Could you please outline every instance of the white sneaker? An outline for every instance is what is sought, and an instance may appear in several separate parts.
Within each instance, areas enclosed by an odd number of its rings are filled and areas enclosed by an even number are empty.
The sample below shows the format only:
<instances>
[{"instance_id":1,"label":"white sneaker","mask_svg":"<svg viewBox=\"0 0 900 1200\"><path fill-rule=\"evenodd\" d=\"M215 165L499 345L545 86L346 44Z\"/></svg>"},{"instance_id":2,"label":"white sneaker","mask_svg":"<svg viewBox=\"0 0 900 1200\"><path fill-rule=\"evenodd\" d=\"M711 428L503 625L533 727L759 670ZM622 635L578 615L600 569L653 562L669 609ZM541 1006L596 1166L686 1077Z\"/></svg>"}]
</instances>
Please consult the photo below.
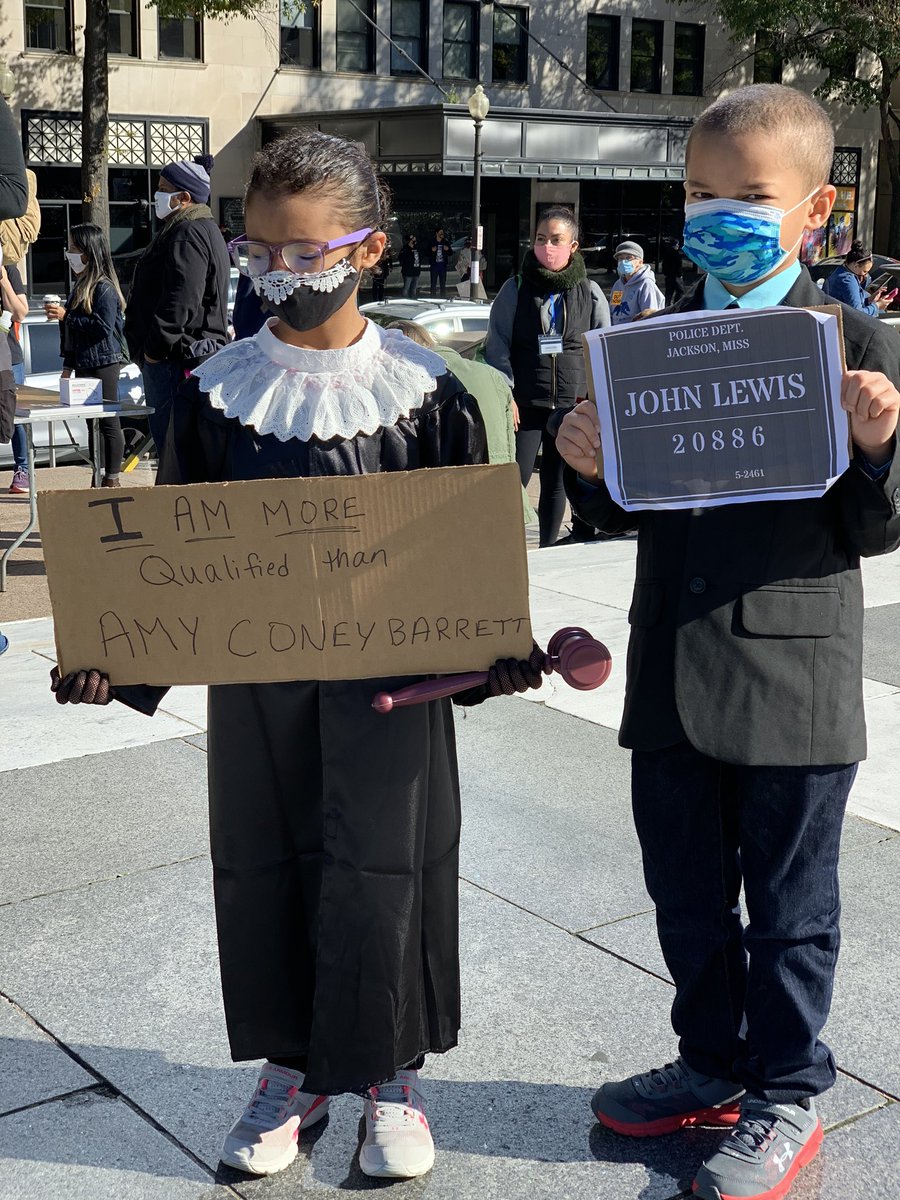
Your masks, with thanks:
<instances>
[{"instance_id":1,"label":"white sneaker","mask_svg":"<svg viewBox=\"0 0 900 1200\"><path fill-rule=\"evenodd\" d=\"M435 1155L434 1145L424 1111L422 1095L418 1089L418 1071L401 1069L391 1082L369 1089L365 1099L366 1135L360 1154L360 1168L367 1176L380 1177L409 1178L425 1174L433 1167Z\"/></svg>"},{"instance_id":2,"label":"white sneaker","mask_svg":"<svg viewBox=\"0 0 900 1200\"><path fill-rule=\"evenodd\" d=\"M297 1155L297 1141L299 1132L325 1117L330 1097L313 1095L302 1091L304 1073L266 1062L261 1070L256 1090L242 1115L235 1123L226 1137L221 1157L223 1163L253 1175L269 1175L287 1168Z\"/></svg>"}]
</instances>

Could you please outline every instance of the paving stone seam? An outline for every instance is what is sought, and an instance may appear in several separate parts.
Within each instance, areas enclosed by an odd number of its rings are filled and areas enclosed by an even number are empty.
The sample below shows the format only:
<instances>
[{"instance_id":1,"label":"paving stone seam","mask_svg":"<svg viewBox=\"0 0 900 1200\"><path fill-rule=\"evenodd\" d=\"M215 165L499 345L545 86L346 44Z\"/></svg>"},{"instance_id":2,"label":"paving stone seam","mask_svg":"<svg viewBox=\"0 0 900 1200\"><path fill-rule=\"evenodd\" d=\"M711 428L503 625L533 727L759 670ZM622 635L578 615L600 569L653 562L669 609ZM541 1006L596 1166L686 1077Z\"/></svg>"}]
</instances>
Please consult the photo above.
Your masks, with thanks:
<instances>
[{"instance_id":1,"label":"paving stone seam","mask_svg":"<svg viewBox=\"0 0 900 1200\"><path fill-rule=\"evenodd\" d=\"M85 1093L113 1096L103 1084L95 1083L61 1093L36 1101L13 1108L0 1111L0 1120L12 1116L64 1100Z\"/></svg>"},{"instance_id":2,"label":"paving stone seam","mask_svg":"<svg viewBox=\"0 0 900 1200\"><path fill-rule=\"evenodd\" d=\"M642 916L655 914L655 908L644 909L631 914L627 914L593 926L584 928L574 931L578 935L586 934L597 930L606 928L613 925Z\"/></svg>"},{"instance_id":3,"label":"paving stone seam","mask_svg":"<svg viewBox=\"0 0 900 1200\"><path fill-rule=\"evenodd\" d=\"M844 1118L825 1127L824 1132L827 1134L832 1134L856 1123L874 1114L890 1108L896 1102L892 1100L886 1100L882 1104L874 1106L859 1113Z\"/></svg>"},{"instance_id":4,"label":"paving stone seam","mask_svg":"<svg viewBox=\"0 0 900 1200\"><path fill-rule=\"evenodd\" d=\"M460 874L459 880L508 905L574 938L595 951L599 951L673 988L673 982L644 966L592 941L578 933L541 914L534 911Z\"/></svg>"},{"instance_id":5,"label":"paving stone seam","mask_svg":"<svg viewBox=\"0 0 900 1200\"><path fill-rule=\"evenodd\" d=\"M873 1091L884 1097L887 1102L894 1103L900 1103L900 1096L899 1096L845 1068L838 1066L838 1071Z\"/></svg>"},{"instance_id":6,"label":"paving stone seam","mask_svg":"<svg viewBox=\"0 0 900 1200\"><path fill-rule=\"evenodd\" d=\"M195 855L165 863L155 864L90 881L79 883L67 888L62 888L25 897L19 897L13 900L0 901L0 910L19 904L51 897L69 894L122 879L128 879L151 872L202 860L209 860L209 852L202 852Z\"/></svg>"},{"instance_id":7,"label":"paving stone seam","mask_svg":"<svg viewBox=\"0 0 900 1200\"><path fill-rule=\"evenodd\" d=\"M0 990L0 999L7 1001L18 1015L33 1026L84 1071L96 1080L96 1085L89 1085L77 1091L94 1091L120 1101L211 1178L212 1182L224 1188L226 1193L239 1198L239 1193L219 1177L219 1173L212 1168L131 1097L123 1091L16 1001L13 997Z\"/></svg>"}]
</instances>

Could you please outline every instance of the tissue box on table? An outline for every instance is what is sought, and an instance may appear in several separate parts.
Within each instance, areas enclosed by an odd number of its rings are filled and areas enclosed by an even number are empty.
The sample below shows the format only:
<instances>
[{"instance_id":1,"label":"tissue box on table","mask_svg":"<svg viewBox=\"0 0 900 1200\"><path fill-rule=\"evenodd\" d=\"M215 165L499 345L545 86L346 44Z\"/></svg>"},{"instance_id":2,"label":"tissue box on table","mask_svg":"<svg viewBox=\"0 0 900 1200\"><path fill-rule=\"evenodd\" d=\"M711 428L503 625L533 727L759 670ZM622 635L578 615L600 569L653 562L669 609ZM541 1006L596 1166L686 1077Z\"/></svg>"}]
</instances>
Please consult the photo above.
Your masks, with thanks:
<instances>
[{"instance_id":1,"label":"tissue box on table","mask_svg":"<svg viewBox=\"0 0 900 1200\"><path fill-rule=\"evenodd\" d=\"M103 403L102 388L102 383L99 379L81 378L70 377L60 379L60 404L72 407Z\"/></svg>"}]
</instances>

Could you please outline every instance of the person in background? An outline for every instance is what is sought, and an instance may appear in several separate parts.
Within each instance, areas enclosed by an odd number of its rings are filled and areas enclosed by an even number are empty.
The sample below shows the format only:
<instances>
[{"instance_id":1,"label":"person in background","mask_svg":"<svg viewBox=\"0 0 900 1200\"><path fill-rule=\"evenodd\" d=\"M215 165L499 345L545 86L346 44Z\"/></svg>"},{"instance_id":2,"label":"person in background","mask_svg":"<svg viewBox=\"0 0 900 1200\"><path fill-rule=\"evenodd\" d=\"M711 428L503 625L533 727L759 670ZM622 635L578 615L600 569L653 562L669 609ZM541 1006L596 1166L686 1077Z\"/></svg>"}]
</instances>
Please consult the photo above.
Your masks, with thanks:
<instances>
[{"instance_id":1,"label":"person in background","mask_svg":"<svg viewBox=\"0 0 900 1200\"><path fill-rule=\"evenodd\" d=\"M486 299L486 293L484 287L484 280L487 264L483 251L479 250L477 256L479 267L479 279L473 295L471 284L471 267L473 258L472 239L469 235L465 241L464 247L457 256L456 267L459 277L458 291L461 297L476 299Z\"/></svg>"},{"instance_id":2,"label":"person in background","mask_svg":"<svg viewBox=\"0 0 900 1200\"><path fill-rule=\"evenodd\" d=\"M615 250L618 278L611 291L610 304L613 326L630 322L641 315L663 308L665 304L665 297L656 283L653 269L644 262L643 250L635 241L626 241L619 244Z\"/></svg>"},{"instance_id":3,"label":"person in background","mask_svg":"<svg viewBox=\"0 0 900 1200\"><path fill-rule=\"evenodd\" d=\"M5 329L10 352L12 374L16 384L21 386L25 381L23 352L18 337L18 326L28 312L28 302L25 288L19 270L14 264L4 262L0 269L0 336ZM15 426L12 441L14 472L9 490L9 494L28 494L29 482L26 436L24 426Z\"/></svg>"},{"instance_id":4,"label":"person in background","mask_svg":"<svg viewBox=\"0 0 900 1200\"><path fill-rule=\"evenodd\" d=\"M661 250L660 265L665 281L665 305L668 306L681 298L684 294L684 287L682 281L683 265L680 240L676 239L663 241Z\"/></svg>"},{"instance_id":5,"label":"person in background","mask_svg":"<svg viewBox=\"0 0 900 1200\"><path fill-rule=\"evenodd\" d=\"M450 243L445 239L443 228L438 228L435 233L430 252L431 295L446 299L446 281L450 255L452 250Z\"/></svg>"},{"instance_id":6,"label":"person in background","mask_svg":"<svg viewBox=\"0 0 900 1200\"><path fill-rule=\"evenodd\" d=\"M266 320L268 314L263 310L260 300L248 276L241 274L238 281L232 317L232 324L235 340L240 340L255 336Z\"/></svg>"},{"instance_id":7,"label":"person in background","mask_svg":"<svg viewBox=\"0 0 900 1200\"><path fill-rule=\"evenodd\" d=\"M403 296L414 300L417 296L418 282L421 271L421 262L415 235L410 234L407 239L406 244L400 252L399 260L403 282Z\"/></svg>"},{"instance_id":8,"label":"person in background","mask_svg":"<svg viewBox=\"0 0 900 1200\"><path fill-rule=\"evenodd\" d=\"M438 343L431 333L420 324L406 320L398 320L391 323L387 328L399 330L420 345L433 350L443 358L451 373L476 400L486 433L489 463L511 463L516 461L516 445L513 418L514 401L512 391L505 377L497 370L485 363L466 357L455 349ZM524 487L522 491L525 524L538 520Z\"/></svg>"},{"instance_id":9,"label":"person in background","mask_svg":"<svg viewBox=\"0 0 900 1200\"><path fill-rule=\"evenodd\" d=\"M537 227L533 249L526 252L521 274L506 281L492 304L484 358L510 382L515 399L516 455L524 488L530 482L539 449L541 454L539 503L540 546L556 545L565 511L566 499L563 486L563 463L557 452L554 427L548 425L556 410L569 410L587 390L581 335L588 330L610 325L609 309L599 285L587 278L584 262L578 251L578 225L573 211L564 207L553 207L544 214ZM572 533L563 541L593 541L594 528L573 516Z\"/></svg>"},{"instance_id":10,"label":"person in background","mask_svg":"<svg viewBox=\"0 0 900 1200\"><path fill-rule=\"evenodd\" d=\"M382 257L371 270L371 298L373 302L380 302L384 300L385 294L385 285L391 269L391 259L388 245L386 245L384 253Z\"/></svg>"},{"instance_id":11,"label":"person in background","mask_svg":"<svg viewBox=\"0 0 900 1200\"><path fill-rule=\"evenodd\" d=\"M11 112L5 100L0 96L0 220L19 218L26 212L28 200L28 188L21 139ZM16 386L12 371L10 346L6 338L0 337L0 443L9 442L13 433L16 402ZM9 645L8 638L0 632L0 654L6 651ZM2 247L0 247L0 266L3 260Z\"/></svg>"},{"instance_id":12,"label":"person in background","mask_svg":"<svg viewBox=\"0 0 900 1200\"><path fill-rule=\"evenodd\" d=\"M860 240L853 242L850 250L845 257L842 265L832 272L822 289L825 294L875 318L887 308L890 302L886 295L886 289L882 288L870 295L871 278L870 274L873 262L872 253Z\"/></svg>"},{"instance_id":13,"label":"person in background","mask_svg":"<svg viewBox=\"0 0 900 1200\"><path fill-rule=\"evenodd\" d=\"M76 377L100 379L104 404L116 404L119 398L119 377L122 364L129 360L124 336L124 300L112 260L109 243L101 228L93 223L72 226L66 258L75 276L75 283L65 305L45 304L47 319L60 321L60 339L63 364L62 378ZM125 443L120 418L116 415L98 419L104 449L102 487L118 487Z\"/></svg>"},{"instance_id":14,"label":"person in background","mask_svg":"<svg viewBox=\"0 0 900 1200\"><path fill-rule=\"evenodd\" d=\"M162 455L172 404L179 385L189 372L228 342L227 308L230 267L225 243L209 206L211 155L196 159L171 163L162 169L154 199L156 214L161 226L136 266L126 318L126 335L134 360L141 367L147 403L155 410L148 418L158 454Z\"/></svg>"}]
</instances>

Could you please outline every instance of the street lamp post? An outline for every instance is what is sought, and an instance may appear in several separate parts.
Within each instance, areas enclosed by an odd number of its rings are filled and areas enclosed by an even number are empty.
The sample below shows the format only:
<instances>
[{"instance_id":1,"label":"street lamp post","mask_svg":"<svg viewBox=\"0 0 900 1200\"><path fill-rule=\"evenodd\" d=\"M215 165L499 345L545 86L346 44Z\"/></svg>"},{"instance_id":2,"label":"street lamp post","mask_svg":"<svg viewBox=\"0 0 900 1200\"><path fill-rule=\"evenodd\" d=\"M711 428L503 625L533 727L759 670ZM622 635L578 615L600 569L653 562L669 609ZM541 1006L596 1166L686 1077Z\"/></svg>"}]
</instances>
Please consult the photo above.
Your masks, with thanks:
<instances>
[{"instance_id":1,"label":"street lamp post","mask_svg":"<svg viewBox=\"0 0 900 1200\"><path fill-rule=\"evenodd\" d=\"M490 108L490 102L480 83L468 100L468 109L474 123L474 171L472 229L472 242L470 266L470 297L475 298L480 290L480 252L482 248L483 237L480 219L481 164L482 158L481 139L482 127Z\"/></svg>"}]
</instances>

